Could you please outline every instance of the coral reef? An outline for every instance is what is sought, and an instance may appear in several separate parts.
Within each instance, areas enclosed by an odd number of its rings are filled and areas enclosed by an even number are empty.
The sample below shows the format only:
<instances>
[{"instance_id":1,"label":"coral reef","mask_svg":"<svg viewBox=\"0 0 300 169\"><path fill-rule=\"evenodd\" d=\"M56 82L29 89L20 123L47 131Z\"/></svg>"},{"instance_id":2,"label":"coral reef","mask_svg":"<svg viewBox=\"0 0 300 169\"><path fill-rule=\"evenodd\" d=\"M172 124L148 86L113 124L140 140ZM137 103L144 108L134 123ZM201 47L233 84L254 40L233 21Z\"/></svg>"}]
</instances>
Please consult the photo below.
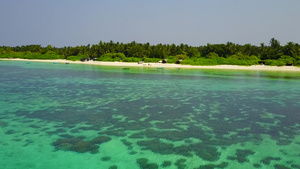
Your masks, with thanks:
<instances>
[{"instance_id":1,"label":"coral reef","mask_svg":"<svg viewBox=\"0 0 300 169\"><path fill-rule=\"evenodd\" d=\"M175 147L174 146L173 144L161 142L161 141L157 139L153 139L153 140L142 141L138 141L137 144L142 147L143 150L150 150L155 153L158 153L163 155L170 154L175 154L182 155L188 157L192 156L192 152L193 152L198 156L203 159L209 161L215 161L219 159L220 153L216 148L212 146L208 146L202 143L193 144Z\"/></svg>"},{"instance_id":2,"label":"coral reef","mask_svg":"<svg viewBox=\"0 0 300 169\"><path fill-rule=\"evenodd\" d=\"M138 141L137 144L142 147L144 147L141 149L147 150L151 150L152 152L162 154L162 155L171 154L173 153L173 146L174 148L173 144L165 143L162 142L157 139L153 139L155 140L143 141Z\"/></svg>"},{"instance_id":3,"label":"coral reef","mask_svg":"<svg viewBox=\"0 0 300 169\"><path fill-rule=\"evenodd\" d=\"M249 160L246 158L250 155L256 154L255 153L255 152L251 150L247 149L243 150L239 149L237 149L235 155L237 156L228 156L227 159L232 160L236 160L240 163L248 162Z\"/></svg>"},{"instance_id":4,"label":"coral reef","mask_svg":"<svg viewBox=\"0 0 300 169\"><path fill-rule=\"evenodd\" d=\"M95 138L90 141L91 143L95 144L99 144L110 141L112 139L110 137L106 136L99 136Z\"/></svg>"},{"instance_id":5,"label":"coral reef","mask_svg":"<svg viewBox=\"0 0 300 169\"><path fill-rule=\"evenodd\" d=\"M140 158L136 160L137 164L139 165L141 169L158 169L159 166L155 163L148 163L148 159L146 158Z\"/></svg>"},{"instance_id":6,"label":"coral reef","mask_svg":"<svg viewBox=\"0 0 300 169\"><path fill-rule=\"evenodd\" d=\"M269 165L273 159L275 161L279 161L282 159L278 157L268 157L270 156L263 158L260 162L266 165Z\"/></svg>"},{"instance_id":7,"label":"coral reef","mask_svg":"<svg viewBox=\"0 0 300 169\"><path fill-rule=\"evenodd\" d=\"M253 167L257 168L261 168L261 164L255 163L254 162Z\"/></svg>"},{"instance_id":8,"label":"coral reef","mask_svg":"<svg viewBox=\"0 0 300 169\"><path fill-rule=\"evenodd\" d=\"M224 162L220 164L212 164L202 165L197 169L210 169L221 168L225 168L229 165L228 164L227 162Z\"/></svg>"},{"instance_id":9,"label":"coral reef","mask_svg":"<svg viewBox=\"0 0 300 169\"><path fill-rule=\"evenodd\" d=\"M275 164L274 167L276 169L292 169L290 168L280 164Z\"/></svg>"},{"instance_id":10,"label":"coral reef","mask_svg":"<svg viewBox=\"0 0 300 169\"><path fill-rule=\"evenodd\" d=\"M175 162L175 167L176 165L178 169L184 169L188 166L185 164L186 159L180 159Z\"/></svg>"},{"instance_id":11,"label":"coral reef","mask_svg":"<svg viewBox=\"0 0 300 169\"><path fill-rule=\"evenodd\" d=\"M115 169L119 168L115 165L113 165L108 168L109 169Z\"/></svg>"},{"instance_id":12,"label":"coral reef","mask_svg":"<svg viewBox=\"0 0 300 169\"><path fill-rule=\"evenodd\" d=\"M104 156L106 157L102 157L101 160L104 161L108 161L112 158L109 156Z\"/></svg>"},{"instance_id":13,"label":"coral reef","mask_svg":"<svg viewBox=\"0 0 300 169\"><path fill-rule=\"evenodd\" d=\"M164 167L168 167L172 165L172 162L170 161L163 161L163 164L162 162L161 167L166 168Z\"/></svg>"},{"instance_id":14,"label":"coral reef","mask_svg":"<svg viewBox=\"0 0 300 169\"><path fill-rule=\"evenodd\" d=\"M93 154L98 153L99 145L96 145L111 140L111 138L106 136L99 136L90 141L86 141L85 142L84 137L78 137L74 138L74 137L69 138L59 139L52 144L57 150L74 151L80 153L82 153L89 152Z\"/></svg>"}]
</instances>

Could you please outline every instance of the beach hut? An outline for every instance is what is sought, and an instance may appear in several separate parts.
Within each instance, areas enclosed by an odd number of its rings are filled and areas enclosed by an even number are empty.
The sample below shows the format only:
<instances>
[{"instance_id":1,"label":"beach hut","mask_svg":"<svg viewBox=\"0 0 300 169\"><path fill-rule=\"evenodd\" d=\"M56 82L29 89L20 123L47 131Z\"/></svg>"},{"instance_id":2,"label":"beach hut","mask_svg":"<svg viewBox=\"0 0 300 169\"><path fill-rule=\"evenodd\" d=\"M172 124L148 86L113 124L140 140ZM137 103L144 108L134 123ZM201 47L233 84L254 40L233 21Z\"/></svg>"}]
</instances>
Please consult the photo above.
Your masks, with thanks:
<instances>
[{"instance_id":1,"label":"beach hut","mask_svg":"<svg viewBox=\"0 0 300 169\"><path fill-rule=\"evenodd\" d=\"M261 65L265 65L265 61L259 61L257 62Z\"/></svg>"},{"instance_id":2,"label":"beach hut","mask_svg":"<svg viewBox=\"0 0 300 169\"><path fill-rule=\"evenodd\" d=\"M91 60L88 58L85 58L81 59L81 62L85 62Z\"/></svg>"},{"instance_id":3,"label":"beach hut","mask_svg":"<svg viewBox=\"0 0 300 169\"><path fill-rule=\"evenodd\" d=\"M168 59L165 59L161 62L163 63L167 63Z\"/></svg>"},{"instance_id":4,"label":"beach hut","mask_svg":"<svg viewBox=\"0 0 300 169\"><path fill-rule=\"evenodd\" d=\"M181 59L175 62L177 63L174 64L180 64L182 61L182 59Z\"/></svg>"}]
</instances>

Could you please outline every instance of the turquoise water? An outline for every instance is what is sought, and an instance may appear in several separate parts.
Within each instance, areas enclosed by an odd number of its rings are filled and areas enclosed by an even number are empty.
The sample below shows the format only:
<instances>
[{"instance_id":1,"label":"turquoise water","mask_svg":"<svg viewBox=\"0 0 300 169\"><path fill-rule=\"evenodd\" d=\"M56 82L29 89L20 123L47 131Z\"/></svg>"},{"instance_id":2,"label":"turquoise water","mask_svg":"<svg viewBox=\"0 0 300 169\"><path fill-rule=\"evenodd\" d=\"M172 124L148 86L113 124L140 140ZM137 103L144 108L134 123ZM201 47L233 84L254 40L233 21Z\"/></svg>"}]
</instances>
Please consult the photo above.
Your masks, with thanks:
<instances>
[{"instance_id":1,"label":"turquoise water","mask_svg":"<svg viewBox=\"0 0 300 169\"><path fill-rule=\"evenodd\" d=\"M299 100L300 92L300 73L248 71L194 70L176 69L138 68L105 67L86 65L1 61L0 67L0 168L7 169L26 169L31 168L42 169L80 169L84 168L95 169L113 169L164 168L169 169L198 168L202 169L223 168L233 169L266 168L300 168L300 104Z\"/></svg>"}]
</instances>

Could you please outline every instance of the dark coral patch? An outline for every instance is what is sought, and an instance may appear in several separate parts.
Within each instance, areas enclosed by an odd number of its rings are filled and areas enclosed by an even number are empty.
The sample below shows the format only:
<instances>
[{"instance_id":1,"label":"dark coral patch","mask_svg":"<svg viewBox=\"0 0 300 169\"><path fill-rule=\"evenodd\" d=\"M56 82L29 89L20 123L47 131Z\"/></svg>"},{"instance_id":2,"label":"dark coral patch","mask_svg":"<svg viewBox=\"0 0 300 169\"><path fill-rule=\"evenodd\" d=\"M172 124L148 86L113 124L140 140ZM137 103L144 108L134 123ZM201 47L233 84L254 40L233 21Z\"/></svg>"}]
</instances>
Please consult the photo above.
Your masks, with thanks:
<instances>
[{"instance_id":1,"label":"dark coral patch","mask_svg":"<svg viewBox=\"0 0 300 169\"><path fill-rule=\"evenodd\" d=\"M84 137L78 137L74 138L74 137L69 138L59 139L53 143L53 144L57 150L74 151L80 153L90 152L90 153L94 154L98 152L99 146L98 144L111 140L111 138L106 136L99 136L90 141L86 141L85 142Z\"/></svg>"},{"instance_id":2,"label":"dark coral patch","mask_svg":"<svg viewBox=\"0 0 300 169\"><path fill-rule=\"evenodd\" d=\"M0 122L0 127L5 127L9 124L7 122L1 121Z\"/></svg>"},{"instance_id":3,"label":"dark coral patch","mask_svg":"<svg viewBox=\"0 0 300 169\"><path fill-rule=\"evenodd\" d=\"M290 169L290 168L280 164L275 164L274 167L276 169Z\"/></svg>"},{"instance_id":4,"label":"dark coral patch","mask_svg":"<svg viewBox=\"0 0 300 169\"><path fill-rule=\"evenodd\" d=\"M119 168L115 165L113 165L108 168L109 169L115 169Z\"/></svg>"},{"instance_id":5,"label":"dark coral patch","mask_svg":"<svg viewBox=\"0 0 300 169\"><path fill-rule=\"evenodd\" d=\"M273 159L274 162L275 161L279 161L282 159L278 157L266 157L264 158L260 161L260 162L266 165L269 165Z\"/></svg>"},{"instance_id":6,"label":"dark coral patch","mask_svg":"<svg viewBox=\"0 0 300 169\"><path fill-rule=\"evenodd\" d=\"M53 145L54 145L56 149L61 150L70 151L74 151L80 153L90 152L91 153L97 153L98 151L99 146L83 140L79 138L68 138L66 139L60 139L54 142Z\"/></svg>"},{"instance_id":7,"label":"dark coral patch","mask_svg":"<svg viewBox=\"0 0 300 169\"><path fill-rule=\"evenodd\" d=\"M187 157L191 157L193 153L194 153L201 158L208 161L215 161L219 159L220 153L217 149L216 147L206 145L206 144L201 143L193 144L182 146L175 147L173 144L163 142L158 139L154 139L152 140L142 141L138 141L137 144L142 147L143 150L150 150L155 153L158 153L163 155L170 154L175 154L182 155Z\"/></svg>"},{"instance_id":8,"label":"dark coral patch","mask_svg":"<svg viewBox=\"0 0 300 169\"><path fill-rule=\"evenodd\" d=\"M175 162L175 167L176 165L178 169L184 169L188 166L185 164L186 159L180 159Z\"/></svg>"},{"instance_id":9,"label":"dark coral patch","mask_svg":"<svg viewBox=\"0 0 300 169\"><path fill-rule=\"evenodd\" d=\"M153 139L155 140L143 141L138 141L137 144L143 148L141 149L147 150L151 150L152 152L162 154L162 155L171 154L173 153L173 146L174 148L173 144L165 143L162 142L157 139Z\"/></svg>"},{"instance_id":10,"label":"dark coral patch","mask_svg":"<svg viewBox=\"0 0 300 169\"><path fill-rule=\"evenodd\" d=\"M255 153L255 152L251 150L245 149L246 150L237 149L235 155L237 156L228 156L227 159L232 160L236 160L240 163L248 162L249 161L247 157L250 155L256 154Z\"/></svg>"},{"instance_id":11,"label":"dark coral patch","mask_svg":"<svg viewBox=\"0 0 300 169\"><path fill-rule=\"evenodd\" d=\"M253 167L257 168L261 168L261 164L255 163L254 162Z\"/></svg>"},{"instance_id":12,"label":"dark coral patch","mask_svg":"<svg viewBox=\"0 0 300 169\"><path fill-rule=\"evenodd\" d=\"M110 137L106 136L99 136L90 141L91 143L95 144L99 144L110 141L112 139Z\"/></svg>"},{"instance_id":13,"label":"dark coral patch","mask_svg":"<svg viewBox=\"0 0 300 169\"><path fill-rule=\"evenodd\" d=\"M139 165L141 169L158 169L159 166L155 163L148 163L148 159L146 158L140 158L136 160L137 164Z\"/></svg>"},{"instance_id":14,"label":"dark coral patch","mask_svg":"<svg viewBox=\"0 0 300 169\"><path fill-rule=\"evenodd\" d=\"M170 161L163 161L163 164L162 162L161 167L165 168L171 166L172 164L172 162Z\"/></svg>"},{"instance_id":15,"label":"dark coral patch","mask_svg":"<svg viewBox=\"0 0 300 169\"><path fill-rule=\"evenodd\" d=\"M109 156L104 156L106 157L102 157L101 160L104 161L108 161L112 158Z\"/></svg>"},{"instance_id":16,"label":"dark coral patch","mask_svg":"<svg viewBox=\"0 0 300 169\"><path fill-rule=\"evenodd\" d=\"M15 134L17 132L13 130L9 130L4 133L7 135Z\"/></svg>"},{"instance_id":17,"label":"dark coral patch","mask_svg":"<svg viewBox=\"0 0 300 169\"><path fill-rule=\"evenodd\" d=\"M200 166L198 169L210 169L221 168L225 168L229 165L228 164L227 162L224 162L220 164L209 164Z\"/></svg>"},{"instance_id":18,"label":"dark coral patch","mask_svg":"<svg viewBox=\"0 0 300 169\"><path fill-rule=\"evenodd\" d=\"M217 148L212 146L209 146L205 144L201 143L196 143L198 144L194 144L190 145L190 150L191 148L194 152L195 150L196 155L197 155L203 159L209 161L216 161L220 158L218 157L222 154L219 152L218 152Z\"/></svg>"}]
</instances>

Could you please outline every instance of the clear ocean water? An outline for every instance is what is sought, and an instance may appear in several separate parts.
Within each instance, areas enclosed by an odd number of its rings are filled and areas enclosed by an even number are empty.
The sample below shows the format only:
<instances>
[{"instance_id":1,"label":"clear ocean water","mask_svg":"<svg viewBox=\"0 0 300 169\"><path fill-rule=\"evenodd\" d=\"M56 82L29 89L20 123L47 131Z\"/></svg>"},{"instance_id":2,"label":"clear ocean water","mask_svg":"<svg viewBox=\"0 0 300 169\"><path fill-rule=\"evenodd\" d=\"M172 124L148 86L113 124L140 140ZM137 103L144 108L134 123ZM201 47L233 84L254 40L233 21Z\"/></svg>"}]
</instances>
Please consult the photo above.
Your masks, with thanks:
<instances>
[{"instance_id":1,"label":"clear ocean water","mask_svg":"<svg viewBox=\"0 0 300 169\"><path fill-rule=\"evenodd\" d=\"M68 64L8 61L0 61L0 169L137 169L141 168L153 169L157 168L176 169L215 169L224 168L231 169L272 168L280 169L293 168L300 169L300 73L281 72L211 70L159 69L152 67L143 68L109 67Z\"/></svg>"}]
</instances>

